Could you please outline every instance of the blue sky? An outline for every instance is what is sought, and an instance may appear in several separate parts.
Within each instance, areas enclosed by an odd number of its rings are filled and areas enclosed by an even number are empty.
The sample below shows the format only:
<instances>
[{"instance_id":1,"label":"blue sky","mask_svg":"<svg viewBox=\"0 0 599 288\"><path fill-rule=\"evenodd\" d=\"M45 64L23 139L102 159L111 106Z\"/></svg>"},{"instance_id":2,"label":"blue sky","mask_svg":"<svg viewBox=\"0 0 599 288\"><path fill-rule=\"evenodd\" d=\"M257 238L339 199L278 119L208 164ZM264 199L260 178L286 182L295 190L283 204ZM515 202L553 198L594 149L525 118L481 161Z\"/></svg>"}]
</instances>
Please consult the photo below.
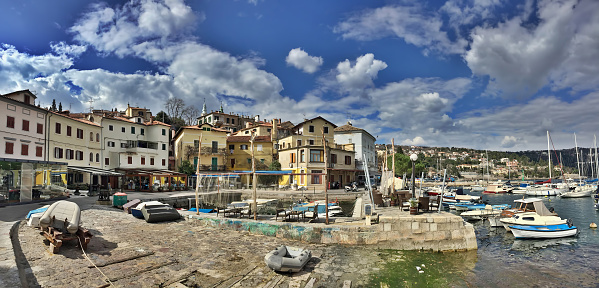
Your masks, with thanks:
<instances>
[{"instance_id":1,"label":"blue sky","mask_svg":"<svg viewBox=\"0 0 599 288\"><path fill-rule=\"evenodd\" d=\"M354 126L366 129L384 144L394 138L396 144L463 147L500 150L547 149L546 130L550 131L556 148L573 148L575 131L579 145L589 147L598 129L599 83L599 2L590 0L568 1L449 0L445 1L331 1L215 0L208 1L152 0L121 1L25 0L0 2L0 94L28 88L35 92L44 107L54 99L76 112L88 109L91 98L95 109L124 109L127 104L150 108L157 113L169 97L177 97L200 109L205 98L209 110L216 110L223 103L225 112L259 115L262 119L281 118L296 123L320 115L340 126L350 119Z\"/></svg>"}]
</instances>

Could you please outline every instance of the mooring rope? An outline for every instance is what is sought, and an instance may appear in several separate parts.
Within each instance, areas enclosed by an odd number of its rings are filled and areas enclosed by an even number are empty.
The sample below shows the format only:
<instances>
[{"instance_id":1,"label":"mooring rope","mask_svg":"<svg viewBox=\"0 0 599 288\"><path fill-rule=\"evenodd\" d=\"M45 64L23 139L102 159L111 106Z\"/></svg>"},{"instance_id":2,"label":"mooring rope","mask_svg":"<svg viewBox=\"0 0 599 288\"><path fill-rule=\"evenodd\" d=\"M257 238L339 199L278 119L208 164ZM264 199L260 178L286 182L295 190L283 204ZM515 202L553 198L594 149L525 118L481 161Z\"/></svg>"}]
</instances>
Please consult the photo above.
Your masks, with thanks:
<instances>
[{"instance_id":1,"label":"mooring rope","mask_svg":"<svg viewBox=\"0 0 599 288\"><path fill-rule=\"evenodd\" d=\"M109 286L116 287L110 280L109 277L106 276L87 255L83 248L80 237L77 237L78 240L80 244L80 246L85 258L103 275L106 279L106 281L111 285Z\"/></svg>"}]
</instances>

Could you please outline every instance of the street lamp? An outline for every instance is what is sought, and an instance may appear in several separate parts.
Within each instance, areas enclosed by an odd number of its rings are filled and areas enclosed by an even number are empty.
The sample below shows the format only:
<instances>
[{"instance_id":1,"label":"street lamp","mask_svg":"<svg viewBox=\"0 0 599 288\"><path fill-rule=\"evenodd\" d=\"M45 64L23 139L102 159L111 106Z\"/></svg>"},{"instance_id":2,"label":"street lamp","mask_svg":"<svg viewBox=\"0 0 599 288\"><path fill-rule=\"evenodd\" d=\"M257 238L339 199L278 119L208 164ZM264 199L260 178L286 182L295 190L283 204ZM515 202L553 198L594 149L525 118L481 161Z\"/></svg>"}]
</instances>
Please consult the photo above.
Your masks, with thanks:
<instances>
[{"instance_id":1,"label":"street lamp","mask_svg":"<svg viewBox=\"0 0 599 288\"><path fill-rule=\"evenodd\" d=\"M415 160L416 162L418 158L417 154L414 153L410 155L410 159L412 162L412 198L415 198Z\"/></svg>"}]
</instances>

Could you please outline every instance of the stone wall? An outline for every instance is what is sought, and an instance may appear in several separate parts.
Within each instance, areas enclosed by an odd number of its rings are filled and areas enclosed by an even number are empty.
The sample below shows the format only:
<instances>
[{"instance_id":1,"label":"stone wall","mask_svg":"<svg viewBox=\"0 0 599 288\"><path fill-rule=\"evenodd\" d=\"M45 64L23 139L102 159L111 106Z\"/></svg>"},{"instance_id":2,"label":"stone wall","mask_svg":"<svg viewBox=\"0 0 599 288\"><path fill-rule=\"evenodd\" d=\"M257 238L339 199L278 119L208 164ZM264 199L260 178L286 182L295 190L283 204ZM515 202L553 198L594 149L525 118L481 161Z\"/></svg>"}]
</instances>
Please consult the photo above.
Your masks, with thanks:
<instances>
[{"instance_id":1,"label":"stone wall","mask_svg":"<svg viewBox=\"0 0 599 288\"><path fill-rule=\"evenodd\" d=\"M326 225L322 223L293 223L269 221L257 221L244 219L226 218L189 214L186 218L191 221L196 221L200 225L229 229L288 239L298 240L311 243L355 245L374 245L383 249L410 250L455 251L477 250L476 238L473 226L463 221L461 217L446 212L439 214L391 217L393 216L380 216L378 224L370 225L365 225L364 221L345 224L336 224Z\"/></svg>"}]
</instances>

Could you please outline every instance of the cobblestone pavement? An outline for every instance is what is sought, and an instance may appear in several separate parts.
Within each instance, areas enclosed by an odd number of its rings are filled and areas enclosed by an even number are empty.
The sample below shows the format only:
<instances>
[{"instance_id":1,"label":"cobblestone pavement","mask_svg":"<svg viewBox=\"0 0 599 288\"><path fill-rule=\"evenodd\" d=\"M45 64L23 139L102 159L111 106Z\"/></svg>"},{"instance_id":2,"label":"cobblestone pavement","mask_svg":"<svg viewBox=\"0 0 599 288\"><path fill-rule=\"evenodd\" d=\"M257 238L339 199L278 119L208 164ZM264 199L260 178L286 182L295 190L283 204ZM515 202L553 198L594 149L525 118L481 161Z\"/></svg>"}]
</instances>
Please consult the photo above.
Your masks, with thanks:
<instances>
[{"instance_id":1,"label":"cobblestone pavement","mask_svg":"<svg viewBox=\"0 0 599 288\"><path fill-rule=\"evenodd\" d=\"M350 246L311 244L242 232L199 226L192 220L183 219L176 222L148 223L116 209L93 205L92 209L82 211L83 226L91 231L94 235L86 251L88 256L117 287L163 287L182 284L189 287L301 287L313 285L313 287L343 287L344 281L350 280L353 287L364 287L368 282L370 273L377 271L381 260L376 250L365 246ZM19 228L19 240L26 261L21 261L26 270L28 283L32 287L99 287L107 284L103 275L96 268L88 268L91 264L84 256L75 240L64 243L58 254L51 255L48 244L36 229L26 226L24 220ZM313 257L302 272L281 274L271 271L264 263L264 255L270 250L281 244L311 249Z\"/></svg>"}]
</instances>

